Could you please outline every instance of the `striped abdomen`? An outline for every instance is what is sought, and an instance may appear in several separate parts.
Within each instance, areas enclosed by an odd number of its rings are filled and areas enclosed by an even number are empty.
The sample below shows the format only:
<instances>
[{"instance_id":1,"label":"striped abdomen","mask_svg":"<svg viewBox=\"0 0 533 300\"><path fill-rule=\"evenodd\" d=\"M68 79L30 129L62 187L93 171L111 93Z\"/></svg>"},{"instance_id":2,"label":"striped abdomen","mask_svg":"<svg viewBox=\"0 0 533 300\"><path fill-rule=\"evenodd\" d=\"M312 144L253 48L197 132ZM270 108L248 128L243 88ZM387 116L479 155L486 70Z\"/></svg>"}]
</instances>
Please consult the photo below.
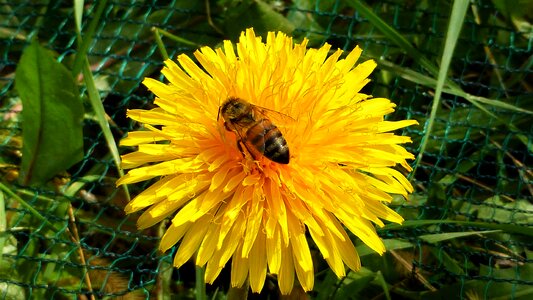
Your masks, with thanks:
<instances>
[{"instance_id":1,"label":"striped abdomen","mask_svg":"<svg viewBox=\"0 0 533 300\"><path fill-rule=\"evenodd\" d=\"M246 131L246 139L245 143L256 149L261 154L267 158L277 163L288 164L290 158L288 145L280 130L268 119L260 119Z\"/></svg>"}]
</instances>

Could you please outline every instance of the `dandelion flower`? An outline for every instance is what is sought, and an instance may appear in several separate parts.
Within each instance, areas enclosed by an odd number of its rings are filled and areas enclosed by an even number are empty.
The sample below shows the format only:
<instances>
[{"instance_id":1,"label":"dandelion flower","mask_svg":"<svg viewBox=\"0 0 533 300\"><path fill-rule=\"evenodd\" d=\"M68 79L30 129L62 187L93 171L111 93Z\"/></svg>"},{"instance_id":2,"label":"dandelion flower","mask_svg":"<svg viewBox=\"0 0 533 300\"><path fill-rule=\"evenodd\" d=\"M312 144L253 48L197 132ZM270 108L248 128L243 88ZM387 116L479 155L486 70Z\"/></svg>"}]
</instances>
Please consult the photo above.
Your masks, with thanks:
<instances>
[{"instance_id":1,"label":"dandelion flower","mask_svg":"<svg viewBox=\"0 0 533 300\"><path fill-rule=\"evenodd\" d=\"M120 144L126 146L138 146L138 151L122 156L123 168L132 169L116 183L130 184L158 177L158 181L135 197L125 208L127 214L146 209L138 219L140 229L149 227L171 216L171 223L160 242L159 249L165 251L180 242L173 264L178 268L193 257L198 266L205 267L205 281L211 284L231 259L231 286L240 287L248 280L252 291L259 292L263 287L267 272L276 275L282 294L289 294L297 280L305 291L313 290L314 272L307 232L335 274L340 277L345 275L345 266L353 270L360 269L360 259L345 229L347 229L378 254L386 250L374 227L384 225L383 220L398 223L403 221L401 216L386 206L392 199L391 194L406 195L414 190L403 174L394 168L399 164L410 171L406 160L414 157L399 144L410 142L410 138L393 134L394 130L415 124L413 120L385 121L384 116L393 112L395 105L388 99L376 98L360 93L377 63L371 60L356 65L362 51L357 47L340 60L343 50L330 51L331 46L327 44L318 49L306 49L307 39L297 45L286 34L269 32L264 43L250 28L241 34L237 44L225 40L221 48L203 47L194 53L197 63L186 55L179 55L176 63L168 59L162 71L169 83L163 83L147 77L143 82L156 96L154 110L128 110L128 117L145 125L144 130L131 132ZM277 163L263 156L253 156L238 142L243 138L226 128L219 113L220 105L230 98L243 99L256 106L288 116L292 120L280 118L275 122L290 148L289 164Z\"/></svg>"}]
</instances>

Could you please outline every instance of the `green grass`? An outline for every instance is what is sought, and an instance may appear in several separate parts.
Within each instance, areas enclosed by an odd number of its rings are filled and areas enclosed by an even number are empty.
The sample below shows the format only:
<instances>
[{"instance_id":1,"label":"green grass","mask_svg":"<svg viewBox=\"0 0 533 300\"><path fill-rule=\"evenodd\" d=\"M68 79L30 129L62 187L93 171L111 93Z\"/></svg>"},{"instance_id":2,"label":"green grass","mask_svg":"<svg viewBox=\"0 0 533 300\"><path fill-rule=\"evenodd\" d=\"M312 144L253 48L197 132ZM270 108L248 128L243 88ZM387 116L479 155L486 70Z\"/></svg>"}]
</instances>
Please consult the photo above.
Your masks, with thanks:
<instances>
[{"instance_id":1,"label":"green grass","mask_svg":"<svg viewBox=\"0 0 533 300\"><path fill-rule=\"evenodd\" d=\"M117 189L114 181L123 174L119 156L132 150L117 145L118 140L138 125L124 118L126 108L152 108L153 96L138 84L145 77L159 78L163 59L191 53L201 46L219 47L224 39L236 40L241 30L253 26L259 35L271 30L283 30L298 40L309 39L309 45L316 48L326 42L345 50L361 45L365 59L374 59L379 65L364 93L392 99L399 106L391 119L416 119L421 125L403 131L414 140L408 149L417 156L410 179L416 190L407 200L396 196L391 206L407 220L403 225L389 224L377 230L389 251L380 257L352 236L364 266L360 272L348 272L344 279L336 278L318 252L314 250L316 266L315 290L308 295L313 299L380 299L461 298L528 299L533 295L532 233L533 215L533 173L530 169L533 147L530 120L533 109L533 95L530 81L532 27L527 18L533 7L527 0L511 7L504 1L392 1L332 0L256 1L248 0L201 1L177 0L169 6L99 0L96 5L78 0L71 4L31 4L21 1L0 5L0 61L0 105L0 250L0 294L11 299L42 298L70 298L83 294L96 299L123 296L133 299L240 299L246 291L229 288L229 272L224 271L212 287L199 280L203 271L188 263L179 270L172 268L172 253L157 253L157 241L165 231L165 221L156 229L138 231L135 224L137 215L124 216L123 205L148 185L137 184ZM18 179L30 169L42 170L48 161L26 168L20 156L29 132L19 111L24 95L13 86L19 61L33 37L41 47L47 48L61 67L69 70L85 111L83 122L83 156L71 167L62 154L49 164L66 170L30 186ZM277 299L276 277L268 277L262 297ZM51 138L61 138L72 126L61 131L42 133ZM48 76L60 76L58 72L37 74L36 82L45 82ZM67 79L56 84L59 91L66 90Z\"/></svg>"}]
</instances>

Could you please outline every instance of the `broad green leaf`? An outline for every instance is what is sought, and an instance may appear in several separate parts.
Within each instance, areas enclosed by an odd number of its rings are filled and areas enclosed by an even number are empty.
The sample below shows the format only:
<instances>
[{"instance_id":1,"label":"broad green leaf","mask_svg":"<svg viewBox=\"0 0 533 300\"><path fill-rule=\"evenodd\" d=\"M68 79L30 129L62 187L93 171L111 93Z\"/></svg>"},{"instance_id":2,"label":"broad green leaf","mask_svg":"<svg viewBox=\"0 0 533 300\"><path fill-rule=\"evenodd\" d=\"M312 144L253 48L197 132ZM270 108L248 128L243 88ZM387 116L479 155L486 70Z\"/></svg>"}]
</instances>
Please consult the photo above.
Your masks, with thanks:
<instances>
[{"instance_id":1,"label":"broad green leaf","mask_svg":"<svg viewBox=\"0 0 533 300\"><path fill-rule=\"evenodd\" d=\"M49 51L39 45L37 41L33 41L24 51L16 71L15 86L23 105L22 115L24 122L22 123L23 139L21 174L22 183L26 185L35 185L44 183L60 172L65 170L83 158L83 141L82 130L83 108L78 89L71 73L61 63L57 62Z\"/></svg>"}]
</instances>

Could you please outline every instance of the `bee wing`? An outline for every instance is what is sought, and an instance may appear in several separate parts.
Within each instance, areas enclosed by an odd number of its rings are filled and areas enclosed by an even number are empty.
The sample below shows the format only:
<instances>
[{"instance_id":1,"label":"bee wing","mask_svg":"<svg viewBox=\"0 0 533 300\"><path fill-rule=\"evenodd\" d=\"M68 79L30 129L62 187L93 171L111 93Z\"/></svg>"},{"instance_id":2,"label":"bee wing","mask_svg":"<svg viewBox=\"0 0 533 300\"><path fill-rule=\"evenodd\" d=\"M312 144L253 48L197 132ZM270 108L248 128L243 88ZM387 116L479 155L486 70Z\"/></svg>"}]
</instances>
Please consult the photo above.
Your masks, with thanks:
<instances>
[{"instance_id":1,"label":"bee wing","mask_svg":"<svg viewBox=\"0 0 533 300\"><path fill-rule=\"evenodd\" d=\"M296 121L295 119L288 115L277 111L262 107L254 105L254 113L263 117L263 118L270 119L276 126L283 127L287 127L293 125Z\"/></svg>"}]
</instances>

